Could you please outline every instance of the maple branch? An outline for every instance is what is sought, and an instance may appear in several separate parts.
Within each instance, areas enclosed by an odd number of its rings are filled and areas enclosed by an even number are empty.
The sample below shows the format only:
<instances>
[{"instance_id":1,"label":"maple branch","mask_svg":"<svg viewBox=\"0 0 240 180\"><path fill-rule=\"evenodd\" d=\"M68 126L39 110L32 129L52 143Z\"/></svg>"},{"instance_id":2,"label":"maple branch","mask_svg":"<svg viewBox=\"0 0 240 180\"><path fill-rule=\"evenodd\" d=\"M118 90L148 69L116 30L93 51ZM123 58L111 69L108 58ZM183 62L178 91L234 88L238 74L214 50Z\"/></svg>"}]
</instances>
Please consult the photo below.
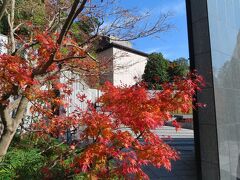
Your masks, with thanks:
<instances>
[{"instance_id":1,"label":"maple branch","mask_svg":"<svg viewBox=\"0 0 240 180\"><path fill-rule=\"evenodd\" d=\"M74 18L76 11L78 5L80 1L79 0L75 0L73 4L70 12L66 20L60 33L59 37L57 41L57 44L60 45L64 37L68 31L68 29L74 19ZM85 1L86 3L86 0Z\"/></svg>"},{"instance_id":2,"label":"maple branch","mask_svg":"<svg viewBox=\"0 0 240 180\"><path fill-rule=\"evenodd\" d=\"M28 50L27 49L32 47L40 43L38 41L34 41L30 43L27 43L23 45L19 48L14 51L11 55L15 55L21 52L22 51Z\"/></svg>"},{"instance_id":3,"label":"maple branch","mask_svg":"<svg viewBox=\"0 0 240 180\"><path fill-rule=\"evenodd\" d=\"M139 140L139 138L143 135L145 131L141 131L143 132L139 132L141 133L134 139Z\"/></svg>"},{"instance_id":4,"label":"maple branch","mask_svg":"<svg viewBox=\"0 0 240 180\"><path fill-rule=\"evenodd\" d=\"M87 0L83 0L79 8L80 9L77 9L78 5L80 1L81 0L75 0L73 4L70 12L64 24L56 43L60 47L63 39L67 33L75 18L81 13L84 8L85 4L86 4ZM55 50L50 56L48 61L44 64L42 68L41 67L39 71L34 70L33 75L39 75L45 72L48 68L54 61L54 58L57 51L57 49L55 49Z\"/></svg>"},{"instance_id":5,"label":"maple branch","mask_svg":"<svg viewBox=\"0 0 240 180\"><path fill-rule=\"evenodd\" d=\"M34 130L29 128L23 127L25 126L21 123L20 125L21 129L22 129L28 132L33 132L34 133L39 132L43 132L43 130Z\"/></svg>"},{"instance_id":6,"label":"maple branch","mask_svg":"<svg viewBox=\"0 0 240 180\"><path fill-rule=\"evenodd\" d=\"M56 145L50 146L46 149L45 149L39 153L40 155L44 153L53 148L58 147L64 144L66 142L64 141Z\"/></svg>"},{"instance_id":7,"label":"maple branch","mask_svg":"<svg viewBox=\"0 0 240 180\"><path fill-rule=\"evenodd\" d=\"M19 27L23 25L23 23L21 23L17 25L13 30L14 33Z\"/></svg>"},{"instance_id":8,"label":"maple branch","mask_svg":"<svg viewBox=\"0 0 240 180\"><path fill-rule=\"evenodd\" d=\"M98 37L98 34L96 34L90 37L84 42L80 44L79 43L79 47L83 47L83 46L92 42L93 40L94 42L94 39Z\"/></svg>"},{"instance_id":9,"label":"maple branch","mask_svg":"<svg viewBox=\"0 0 240 180\"><path fill-rule=\"evenodd\" d=\"M70 23L66 31L67 32L68 32L74 20L75 19L76 19L78 15L82 12L84 8L86 3L88 0L83 0L80 6L73 17L73 18Z\"/></svg>"},{"instance_id":10,"label":"maple branch","mask_svg":"<svg viewBox=\"0 0 240 180\"><path fill-rule=\"evenodd\" d=\"M79 59L86 58L86 56L73 56L71 57L67 57L62 59L58 59L52 60L55 62L62 62L73 59Z\"/></svg>"},{"instance_id":11,"label":"maple branch","mask_svg":"<svg viewBox=\"0 0 240 180\"><path fill-rule=\"evenodd\" d=\"M65 68L65 71L72 70L75 68L79 68L77 69L87 72L91 72L88 68L84 69L86 68L82 68L77 65L73 66L75 65L67 65L69 66L69 70L68 68ZM94 73L94 75L95 75L95 74Z\"/></svg>"},{"instance_id":12,"label":"maple branch","mask_svg":"<svg viewBox=\"0 0 240 180\"><path fill-rule=\"evenodd\" d=\"M88 52L87 54L89 58L90 57L93 61L98 62L97 59Z\"/></svg>"},{"instance_id":13,"label":"maple branch","mask_svg":"<svg viewBox=\"0 0 240 180\"><path fill-rule=\"evenodd\" d=\"M7 94L3 94L1 97L1 101L5 101L9 99L8 98L12 95L17 95L18 93L18 86L14 85L13 84L11 91L6 93ZM4 77L0 77L3 79L4 79Z\"/></svg>"},{"instance_id":14,"label":"maple branch","mask_svg":"<svg viewBox=\"0 0 240 180\"><path fill-rule=\"evenodd\" d=\"M60 14L60 10L58 13L53 16L52 20L49 21L49 25L47 26L49 26L48 30L52 29L54 28L52 28L56 20Z\"/></svg>"}]
</instances>

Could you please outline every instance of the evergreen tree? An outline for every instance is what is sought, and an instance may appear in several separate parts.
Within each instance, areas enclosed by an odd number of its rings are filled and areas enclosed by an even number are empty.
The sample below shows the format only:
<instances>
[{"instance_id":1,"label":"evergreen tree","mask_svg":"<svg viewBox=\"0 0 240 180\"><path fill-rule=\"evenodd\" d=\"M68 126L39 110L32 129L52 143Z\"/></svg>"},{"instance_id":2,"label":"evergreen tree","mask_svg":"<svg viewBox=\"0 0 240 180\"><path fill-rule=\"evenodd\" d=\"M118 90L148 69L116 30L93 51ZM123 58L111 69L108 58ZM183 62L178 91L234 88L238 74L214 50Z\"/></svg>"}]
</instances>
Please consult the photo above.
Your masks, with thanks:
<instances>
[{"instance_id":1,"label":"evergreen tree","mask_svg":"<svg viewBox=\"0 0 240 180\"><path fill-rule=\"evenodd\" d=\"M161 84L165 82L169 81L170 78L168 72L169 64L170 62L166 59L163 57L162 53L153 53L149 55L149 59L145 68L144 74L143 75L143 79L147 84L150 90L151 89L161 89Z\"/></svg>"},{"instance_id":2,"label":"evergreen tree","mask_svg":"<svg viewBox=\"0 0 240 180\"><path fill-rule=\"evenodd\" d=\"M165 82L172 82L176 76L180 77L184 77L188 74L189 70L189 67L188 60L184 58L179 58L171 62L165 58L163 56L161 53L153 53L149 55L149 59L145 68L145 70L143 76L143 81L147 83L149 89L162 89L161 84Z\"/></svg>"},{"instance_id":3,"label":"evergreen tree","mask_svg":"<svg viewBox=\"0 0 240 180\"><path fill-rule=\"evenodd\" d=\"M189 67L188 60L184 58L179 58L177 59L172 62L171 63L168 69L168 73L170 78L170 81L173 81L174 77L177 76L182 77L186 76L189 71Z\"/></svg>"}]
</instances>

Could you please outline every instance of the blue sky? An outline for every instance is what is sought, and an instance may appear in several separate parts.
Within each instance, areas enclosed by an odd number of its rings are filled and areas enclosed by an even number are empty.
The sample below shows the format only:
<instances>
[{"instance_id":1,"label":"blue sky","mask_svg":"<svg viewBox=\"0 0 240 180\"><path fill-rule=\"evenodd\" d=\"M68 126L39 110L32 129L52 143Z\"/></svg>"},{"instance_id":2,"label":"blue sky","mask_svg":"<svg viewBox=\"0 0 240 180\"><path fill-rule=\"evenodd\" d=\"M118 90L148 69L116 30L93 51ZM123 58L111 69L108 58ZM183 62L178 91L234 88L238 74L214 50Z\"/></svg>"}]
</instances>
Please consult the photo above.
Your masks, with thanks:
<instances>
[{"instance_id":1,"label":"blue sky","mask_svg":"<svg viewBox=\"0 0 240 180\"><path fill-rule=\"evenodd\" d=\"M123 6L131 8L132 7L137 7L139 11L145 12L148 11L156 18L162 13L160 12L166 12L170 11L173 15L170 19L170 23L175 26L167 32L161 33L159 38L153 37L144 38L133 41L133 48L149 53L154 52L162 52L165 57L171 60L181 57L189 58L188 49L187 24L186 15L185 0L126 0L122 2Z\"/></svg>"}]
</instances>

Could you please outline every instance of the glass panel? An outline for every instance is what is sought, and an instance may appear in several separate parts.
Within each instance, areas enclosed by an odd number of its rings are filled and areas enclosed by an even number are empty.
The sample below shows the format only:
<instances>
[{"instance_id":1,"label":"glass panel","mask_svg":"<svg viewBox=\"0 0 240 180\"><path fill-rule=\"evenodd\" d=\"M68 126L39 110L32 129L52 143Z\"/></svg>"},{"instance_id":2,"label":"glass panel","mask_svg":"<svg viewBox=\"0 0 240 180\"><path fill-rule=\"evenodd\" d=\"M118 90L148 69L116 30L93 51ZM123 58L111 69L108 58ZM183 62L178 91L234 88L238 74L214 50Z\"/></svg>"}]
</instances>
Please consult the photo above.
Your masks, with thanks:
<instances>
[{"instance_id":1,"label":"glass panel","mask_svg":"<svg viewBox=\"0 0 240 180\"><path fill-rule=\"evenodd\" d=\"M213 67L216 109L218 136L219 155L220 165L220 173L222 179L227 178L227 179L239 177L239 155L240 151L239 147L240 143L240 135L239 130L240 122L239 118L240 100L240 28L240 12L239 14L240 4L239 0L208 0L209 22L210 35L212 58L212 65Z\"/></svg>"}]
</instances>

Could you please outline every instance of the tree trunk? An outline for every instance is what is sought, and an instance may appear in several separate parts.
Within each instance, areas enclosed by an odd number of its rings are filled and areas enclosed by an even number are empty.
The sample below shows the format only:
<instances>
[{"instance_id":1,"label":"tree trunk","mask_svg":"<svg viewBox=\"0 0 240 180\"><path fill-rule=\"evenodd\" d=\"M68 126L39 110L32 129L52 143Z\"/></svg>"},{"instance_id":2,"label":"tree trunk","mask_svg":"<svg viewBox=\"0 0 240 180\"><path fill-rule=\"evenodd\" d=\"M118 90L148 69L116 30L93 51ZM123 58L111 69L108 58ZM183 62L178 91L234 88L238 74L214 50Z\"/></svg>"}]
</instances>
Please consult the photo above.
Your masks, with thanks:
<instances>
[{"instance_id":1,"label":"tree trunk","mask_svg":"<svg viewBox=\"0 0 240 180\"><path fill-rule=\"evenodd\" d=\"M7 152L8 149L19 125L22 121L23 118L28 104L28 100L26 97L22 96L18 104L17 108L16 117L12 118L10 115L10 111L11 112L15 109L13 106L11 110L1 109L1 105L0 108L0 117L4 125L4 130L2 135L0 135L0 161Z\"/></svg>"},{"instance_id":2,"label":"tree trunk","mask_svg":"<svg viewBox=\"0 0 240 180\"><path fill-rule=\"evenodd\" d=\"M15 132L16 131L11 131L7 129L5 133L1 136L0 147L0 163L2 159L7 152L7 151L12 140L14 136Z\"/></svg>"}]
</instances>

